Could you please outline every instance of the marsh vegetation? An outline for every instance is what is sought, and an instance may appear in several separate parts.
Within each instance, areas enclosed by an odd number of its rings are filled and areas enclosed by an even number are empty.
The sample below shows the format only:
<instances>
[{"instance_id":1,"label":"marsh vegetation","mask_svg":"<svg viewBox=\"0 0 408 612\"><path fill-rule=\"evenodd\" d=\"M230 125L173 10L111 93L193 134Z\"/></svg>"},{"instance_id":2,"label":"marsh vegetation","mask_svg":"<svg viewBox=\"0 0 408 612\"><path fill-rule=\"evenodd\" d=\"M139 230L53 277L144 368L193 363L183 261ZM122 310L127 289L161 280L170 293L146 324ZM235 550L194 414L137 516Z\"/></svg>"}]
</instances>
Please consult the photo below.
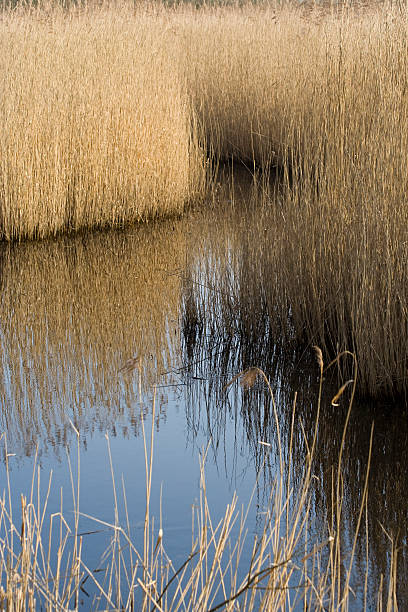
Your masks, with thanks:
<instances>
[{"instance_id":1,"label":"marsh vegetation","mask_svg":"<svg viewBox=\"0 0 408 612\"><path fill-rule=\"evenodd\" d=\"M167 9L157 4L147 9L126 5L2 10L0 28L2 91L1 107L0 231L6 240L38 237L84 227L116 226L158 215L180 213L188 203L201 198L214 181L214 165L220 160L234 158L267 176L279 171L278 197L271 197L268 183L263 193L269 224L261 258L264 263L263 278L275 286L274 269L279 269L282 313L289 309L295 330L330 353L350 349L359 356L361 390L372 395L405 394L407 377L407 215L404 197L407 191L407 18L399 6L381 4L370 7L328 7L260 6Z\"/></svg>"},{"instance_id":2,"label":"marsh vegetation","mask_svg":"<svg viewBox=\"0 0 408 612\"><path fill-rule=\"evenodd\" d=\"M258 235L259 214L249 215L253 180L236 176L234 201L227 204L224 192L209 210L191 213L181 219L117 231L6 246L2 258L2 429L8 434L1 477L6 486L2 517L3 584L8 600L65 608L100 609L145 605L150 609L176 571L190 559L159 604L164 609L176 609L183 601L188 609L209 609L245 589L229 608L297 609L301 605L338 609L342 598L352 610L406 600L404 581L406 557L405 542L407 518L403 492L406 484L404 411L398 407L379 408L354 401L350 385L333 407L332 400L341 385L341 360L326 371L319 396L320 367L312 346L299 345L295 337L282 340L278 324L272 327L268 310L258 307L255 327L246 313L248 249ZM152 425L155 439L151 477L149 531L144 534L146 499L144 438L149 450ZM196 488L200 472L198 450L207 449L201 491ZM105 432L110 440L115 489L112 484ZM241 521L241 502L245 512L253 491L245 528ZM163 531L163 548L155 549L160 527ZM195 509L194 538L191 532L191 501ZM254 364L267 372L271 390ZM253 536L259 545L251 566ZM269 573L280 558L284 565ZM373 418L376 422L371 443L370 435ZM49 469L53 472L48 495Z\"/></svg>"},{"instance_id":3,"label":"marsh vegetation","mask_svg":"<svg viewBox=\"0 0 408 612\"><path fill-rule=\"evenodd\" d=\"M408 352L408 210L406 206L408 141L408 16L401 4L298 6L291 4L200 7L110 3L97 6L18 5L0 12L0 267L1 427L7 434L2 478L24 473L35 455L42 466L66 447L86 450L107 430L113 439L142 441L146 490L143 497L143 538L136 543L128 503L120 530L116 484L112 518L102 518L113 533L103 585L82 555L78 488L73 487L71 536L63 510L54 499L46 511L37 478L17 511L11 485L1 502L0 523L4 606L90 607L82 588L93 581L96 607L211 610L224 602L225 609L355 609L405 606L408 598L402 577L406 576L405 435ZM254 549L243 546L245 525L235 518L236 500L212 522L210 493L202 470L197 532L182 540L185 556L176 567L156 541L159 526L151 523L150 510L161 513L161 504L150 502L152 470L147 440L174 422L169 406L185 415L183 435L194 449L203 443L216 468L223 452L227 481L242 468L242 457L249 458L257 502L249 529L257 534ZM59 540L43 529L47 514L59 518ZM182 444L161 439L169 465ZM185 455L171 475L189 472ZM186 564L161 597L167 583L185 560ZM89 484L95 499L107 500ZM158 385L154 403L146 399Z\"/></svg>"}]
</instances>

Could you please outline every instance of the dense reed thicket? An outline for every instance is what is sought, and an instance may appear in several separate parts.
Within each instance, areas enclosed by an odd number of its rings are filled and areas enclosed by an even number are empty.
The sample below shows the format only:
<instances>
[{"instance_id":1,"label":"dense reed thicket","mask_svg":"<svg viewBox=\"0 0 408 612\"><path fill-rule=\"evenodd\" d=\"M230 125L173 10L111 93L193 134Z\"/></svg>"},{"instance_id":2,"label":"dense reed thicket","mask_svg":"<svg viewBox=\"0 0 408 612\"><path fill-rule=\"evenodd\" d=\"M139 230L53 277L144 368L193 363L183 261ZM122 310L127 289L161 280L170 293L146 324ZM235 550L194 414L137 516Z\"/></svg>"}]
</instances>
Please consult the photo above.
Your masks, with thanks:
<instances>
[{"instance_id":1,"label":"dense reed thicket","mask_svg":"<svg viewBox=\"0 0 408 612\"><path fill-rule=\"evenodd\" d=\"M2 84L0 96L0 199L1 203L0 232L5 239L43 236L61 231L87 227L120 225L158 215L183 211L185 203L203 192L203 159L191 126L193 120L190 103L180 80L177 64L161 45L162 22L150 19L144 12L135 14L128 6L107 8L61 10L57 7L3 11L0 20L0 77Z\"/></svg>"},{"instance_id":2,"label":"dense reed thicket","mask_svg":"<svg viewBox=\"0 0 408 612\"><path fill-rule=\"evenodd\" d=\"M217 159L233 156L254 167L280 167L279 203L274 192L272 206L280 207L278 241L272 230L270 252L280 259L272 269L267 243L262 254L264 283L276 270L282 313L290 306L292 322L299 335L333 353L348 347L358 354L363 389L375 394L406 390L408 346L406 265L408 261L407 163L408 143L408 18L401 6L379 4L369 7L306 8L290 6L205 7L199 10L186 6L170 9L157 5L145 8L114 5L97 8L3 10L0 25L0 73L2 84L0 111L0 193L1 207L0 232L6 239L33 237L88 226L114 225L183 209L186 202L203 193L206 166L202 148Z\"/></svg>"},{"instance_id":3,"label":"dense reed thicket","mask_svg":"<svg viewBox=\"0 0 408 612\"><path fill-rule=\"evenodd\" d=\"M260 238L252 238L260 253L251 285L263 284L271 313L276 313L277 303L291 315L291 331L325 348L332 355L348 347L359 356L361 388L374 394L406 391L408 356L408 287L406 279L408 256L407 160L408 154L408 87L407 16L400 8L382 4L371 7L325 10L286 7L274 9L270 7L215 10L209 15L195 14L178 22L190 33L187 70L194 104L212 149L218 157L236 156L252 166L270 164L280 166L280 194L271 198L271 206L276 208L275 227L260 228Z\"/></svg>"}]
</instances>

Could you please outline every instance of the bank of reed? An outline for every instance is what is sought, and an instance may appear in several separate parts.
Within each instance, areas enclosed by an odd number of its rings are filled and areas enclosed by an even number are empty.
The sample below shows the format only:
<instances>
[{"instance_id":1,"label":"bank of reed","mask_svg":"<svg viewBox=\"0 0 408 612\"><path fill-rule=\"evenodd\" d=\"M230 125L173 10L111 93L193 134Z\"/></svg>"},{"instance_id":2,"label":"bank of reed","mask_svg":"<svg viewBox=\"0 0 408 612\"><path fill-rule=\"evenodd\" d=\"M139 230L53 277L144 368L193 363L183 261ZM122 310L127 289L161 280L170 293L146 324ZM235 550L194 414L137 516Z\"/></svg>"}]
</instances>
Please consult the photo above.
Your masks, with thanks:
<instances>
[{"instance_id":1,"label":"bank of reed","mask_svg":"<svg viewBox=\"0 0 408 612\"><path fill-rule=\"evenodd\" d=\"M408 288L405 277L408 260L408 208L404 205L407 191L408 115L408 18L401 5L375 4L371 6L299 7L291 4L232 7L134 7L109 3L103 7L19 9L0 13L0 72L2 83L0 111L0 166L1 234L6 239L41 236L83 227L116 225L182 210L187 202L203 194L207 164L204 153L211 159L237 158L253 168L277 168L280 177L276 220L279 244L269 248L279 252L278 274L282 311L289 305L295 329L311 343L318 343L330 353L347 348L357 352L361 369L361 388L373 394L406 391L408 355ZM267 243L263 252L265 280L270 260Z\"/></svg>"},{"instance_id":2,"label":"bank of reed","mask_svg":"<svg viewBox=\"0 0 408 612\"><path fill-rule=\"evenodd\" d=\"M188 201L202 193L203 181L203 159L192 128L193 113L174 58L166 54L161 41L164 20L150 18L146 12L135 12L128 6L60 9L55 6L2 11L0 21L0 77L2 84L0 96L0 199L1 203L0 232L5 239L38 238L65 230L75 230L85 227L116 226L154 216L181 212Z\"/></svg>"},{"instance_id":3,"label":"bank of reed","mask_svg":"<svg viewBox=\"0 0 408 612\"><path fill-rule=\"evenodd\" d=\"M408 210L405 204L408 185L407 161L408 151L408 59L407 48L408 18L403 8L387 4L360 7L302 8L290 6L215 10L205 17L192 13L185 28L189 31L188 75L194 103L214 154L220 158L236 157L252 168L276 167L280 178L277 189L271 190L270 184L264 183L262 195L275 211L267 227L261 218L258 236L253 236L247 249L260 252L250 286L263 284L262 295L269 295L268 310L274 314L279 303L282 313L291 311L291 330L311 344L318 343L331 354L348 347L359 355L361 389L374 395L406 391L408 356L408 285L405 278L408 260Z\"/></svg>"}]
</instances>

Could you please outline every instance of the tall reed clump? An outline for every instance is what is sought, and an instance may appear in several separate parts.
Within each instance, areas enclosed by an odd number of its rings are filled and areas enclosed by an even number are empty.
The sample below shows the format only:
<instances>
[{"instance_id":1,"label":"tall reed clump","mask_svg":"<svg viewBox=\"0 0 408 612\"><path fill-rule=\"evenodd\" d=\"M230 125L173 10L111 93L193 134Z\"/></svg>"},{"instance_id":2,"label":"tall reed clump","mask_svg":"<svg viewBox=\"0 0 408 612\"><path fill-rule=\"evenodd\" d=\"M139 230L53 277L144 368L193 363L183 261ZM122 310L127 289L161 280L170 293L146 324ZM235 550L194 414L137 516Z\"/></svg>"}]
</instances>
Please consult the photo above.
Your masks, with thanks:
<instances>
[{"instance_id":1,"label":"tall reed clump","mask_svg":"<svg viewBox=\"0 0 408 612\"><path fill-rule=\"evenodd\" d=\"M293 161L293 178L284 195L286 208L284 277L296 327L305 329L308 338L318 342L332 353L349 347L359 355L361 385L364 391L373 394L406 392L408 380L408 289L406 278L408 255L408 211L405 203L408 186L407 160L408 156L408 99L406 95L408 67L407 43L408 19L393 9L388 15L383 7L375 11L330 19L316 27L315 38L310 45L322 49L322 40L329 41L316 64L320 77L314 80L315 88L309 107L313 111L301 117L299 135L293 147L298 143L299 158Z\"/></svg>"},{"instance_id":2,"label":"tall reed clump","mask_svg":"<svg viewBox=\"0 0 408 612\"><path fill-rule=\"evenodd\" d=\"M210 147L220 157L236 156L252 167L278 165L281 176L277 235L270 227L272 252L281 251L279 264L268 257L268 245L264 249L263 283L278 284L283 313L290 307L292 326L311 343L318 343L333 354L346 347L357 352L361 371L361 390L374 394L407 391L408 350L408 285L405 278L408 259L408 210L405 204L408 182L407 164L408 152L408 58L407 47L408 19L401 7L381 3L372 7L342 7L334 9L301 8L290 5L274 8L270 6L217 9L178 19L187 42L186 60L190 91Z\"/></svg>"},{"instance_id":3,"label":"tall reed clump","mask_svg":"<svg viewBox=\"0 0 408 612\"><path fill-rule=\"evenodd\" d=\"M195 134L193 113L175 59L164 52L160 39L164 23L141 9L135 12L128 4L97 8L24 8L2 11L0 18L0 79L2 83L0 99L0 235L7 240L38 237L86 227L121 225L159 215L181 212L189 200L202 194L204 177L203 157Z\"/></svg>"}]
</instances>

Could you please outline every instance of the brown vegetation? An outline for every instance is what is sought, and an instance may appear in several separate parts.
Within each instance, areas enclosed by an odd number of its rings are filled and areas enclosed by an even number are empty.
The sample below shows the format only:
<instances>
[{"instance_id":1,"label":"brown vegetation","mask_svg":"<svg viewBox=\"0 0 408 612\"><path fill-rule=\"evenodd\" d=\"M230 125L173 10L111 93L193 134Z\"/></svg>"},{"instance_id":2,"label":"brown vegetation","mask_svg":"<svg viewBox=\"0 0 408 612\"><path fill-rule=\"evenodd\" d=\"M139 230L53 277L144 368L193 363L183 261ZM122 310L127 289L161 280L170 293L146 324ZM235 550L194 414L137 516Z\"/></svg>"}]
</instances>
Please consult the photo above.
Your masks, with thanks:
<instances>
[{"instance_id":1,"label":"brown vegetation","mask_svg":"<svg viewBox=\"0 0 408 612\"><path fill-rule=\"evenodd\" d=\"M405 278L408 260L407 164L408 142L408 19L400 7L378 5L367 9L266 7L148 9L115 5L96 8L18 8L0 13L0 235L6 240L34 238L87 227L118 226L155 216L181 212L187 203L205 193L206 154L216 160L234 157L265 173L255 198L263 204L251 234L243 231L238 272L232 276L227 259L223 312L235 316L238 303L241 329L256 330L256 308L250 308L260 297L271 318L278 316L282 334L324 348L321 357L351 348L359 357L361 389L372 394L406 392L408 355L408 286ZM174 609L185 600L204 610L215 604L215 593L222 588L232 610L237 592L247 598L247 609L260 609L253 585L263 577L268 586L260 603L268 610L284 607L293 569L289 562L296 559L308 587L299 596L325 608L347 607L349 572L341 573L342 554L334 534L309 556L294 555L304 535L312 475L309 455L293 514L288 515L292 493L278 483L271 499L271 513L254 555L251 570L242 583L233 572L229 592L220 560L229 541L234 520L234 503L214 530L206 502L204 482L198 535L188 563L194 570L181 573L174 600L163 600L162 609ZM88 569L81 566L81 545L76 546L66 569L66 590L59 589L60 567L53 578L47 552L48 535L42 539L42 511L35 515L38 505L22 498L22 529L18 531L4 496L0 503L1 526L6 532L1 553L6 589L0 592L1 603L35 606L34 597L43 597L49 606L71 604ZM144 553L139 556L125 532L114 525L111 578L122 563L119 534L132 550L146 609L155 603L168 579L170 564L160 544L153 550L149 508L151 468L146 453L147 501ZM341 510L341 464L335 481L334 524L339 525ZM124 607L124 599L109 577L106 605ZM101 306L97 299L93 307L110 321L115 318L106 302ZM389 607L395 603L394 559L390 575ZM239 283L239 301L229 295L231 278ZM272 186L268 175L275 166L281 182ZM23 321L26 314L16 301L14 314ZM73 288L68 265L63 287ZM240 538L230 546L239 561ZM368 496L365 488L356 534ZM328 566L322 569L321 549L327 552ZM165 335L165 323L158 313L160 336ZM101 329L101 355L105 349L106 330ZM62 555L67 541L64 534L58 544ZM176 281L170 292L173 299L180 289ZM146 344L154 347L157 339L152 333ZM135 586L136 570L125 589ZM24 283L19 277L15 295ZM60 516L61 535L66 525ZM285 522L283 543L280 527Z\"/></svg>"},{"instance_id":2,"label":"brown vegetation","mask_svg":"<svg viewBox=\"0 0 408 612\"><path fill-rule=\"evenodd\" d=\"M188 201L202 194L204 176L202 155L194 135L191 105L179 76L176 58L166 54L161 41L163 21L150 18L144 11L135 13L129 6L90 9L26 8L2 11L0 22L0 79L2 83L0 103L0 234L8 240L43 236L84 227L116 226L154 216L181 212Z\"/></svg>"},{"instance_id":3,"label":"brown vegetation","mask_svg":"<svg viewBox=\"0 0 408 612\"><path fill-rule=\"evenodd\" d=\"M2 85L0 112L0 192L1 208L0 231L5 239L36 237L82 227L116 225L182 210L186 203L203 192L205 163L198 141L217 159L234 156L252 167L280 166L280 214L276 218L282 240L277 267L282 279L282 305L289 303L296 329L332 353L347 348L359 354L363 389L374 394L406 389L408 336L407 319L408 208L404 205L408 184L407 16L396 6L384 5L326 9L262 6L166 9L157 5L149 9L113 5L97 8L3 10L0 25L0 70ZM269 266L270 258L267 244L262 255Z\"/></svg>"},{"instance_id":4,"label":"brown vegetation","mask_svg":"<svg viewBox=\"0 0 408 612\"><path fill-rule=\"evenodd\" d=\"M247 240L247 261L259 253L256 265L242 273L252 289L261 284L273 319L279 303L283 319L290 307L292 332L312 345L317 343L330 354L350 348L359 356L361 390L375 395L406 392L407 385L408 348L408 285L405 278L408 260L408 209L405 204L408 187L407 158L408 150L407 43L408 19L397 6L381 5L363 8L303 9L290 6L216 10L179 17L179 28L189 33L188 71L194 104L214 153L221 157L236 156L252 167L274 165L279 168L278 193L263 183L260 196L273 211L259 221L259 234Z\"/></svg>"}]
</instances>

